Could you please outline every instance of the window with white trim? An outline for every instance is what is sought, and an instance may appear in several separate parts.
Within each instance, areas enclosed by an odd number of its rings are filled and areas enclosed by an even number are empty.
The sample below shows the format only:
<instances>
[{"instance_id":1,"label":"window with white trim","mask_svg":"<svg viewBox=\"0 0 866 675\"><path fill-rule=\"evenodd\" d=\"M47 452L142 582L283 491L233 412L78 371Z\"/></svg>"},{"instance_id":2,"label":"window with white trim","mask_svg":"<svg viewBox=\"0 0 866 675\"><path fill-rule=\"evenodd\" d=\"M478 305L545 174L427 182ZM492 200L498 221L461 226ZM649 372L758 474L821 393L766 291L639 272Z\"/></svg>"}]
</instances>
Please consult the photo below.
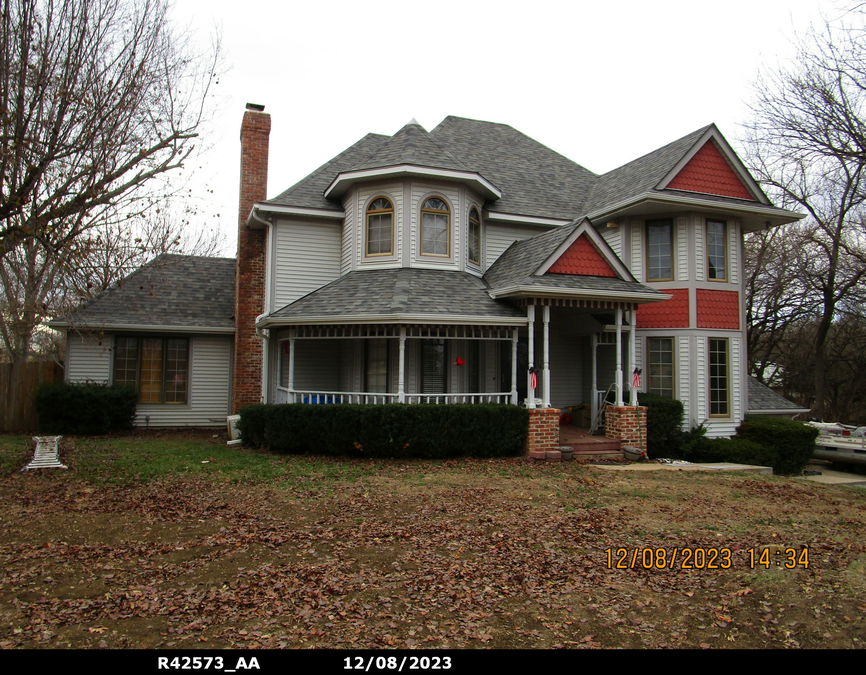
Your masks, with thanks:
<instances>
[{"instance_id":1,"label":"window with white trim","mask_svg":"<svg viewBox=\"0 0 866 675\"><path fill-rule=\"evenodd\" d=\"M660 281L673 280L673 219L646 220L647 248L647 281Z\"/></svg>"}]
</instances>

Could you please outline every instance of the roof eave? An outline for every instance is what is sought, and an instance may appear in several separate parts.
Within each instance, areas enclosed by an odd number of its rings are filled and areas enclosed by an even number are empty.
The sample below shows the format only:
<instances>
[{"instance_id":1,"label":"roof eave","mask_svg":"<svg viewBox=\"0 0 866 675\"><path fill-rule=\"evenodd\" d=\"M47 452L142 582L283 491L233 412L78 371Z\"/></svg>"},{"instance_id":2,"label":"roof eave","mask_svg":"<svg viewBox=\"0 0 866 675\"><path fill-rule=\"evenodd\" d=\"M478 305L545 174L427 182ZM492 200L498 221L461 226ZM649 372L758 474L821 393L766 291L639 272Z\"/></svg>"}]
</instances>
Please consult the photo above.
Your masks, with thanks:
<instances>
[{"instance_id":1,"label":"roof eave","mask_svg":"<svg viewBox=\"0 0 866 675\"><path fill-rule=\"evenodd\" d=\"M673 296L663 293L657 293L622 291L602 291L582 289L556 288L517 284L500 288L491 289L488 293L492 299L525 297L578 298L607 301L628 301L637 303L658 302L670 299Z\"/></svg>"},{"instance_id":2,"label":"roof eave","mask_svg":"<svg viewBox=\"0 0 866 675\"><path fill-rule=\"evenodd\" d=\"M747 415L754 415L785 414L796 415L811 412L811 409L803 408L798 408L792 409L787 408L783 409L750 409L747 411Z\"/></svg>"},{"instance_id":3,"label":"roof eave","mask_svg":"<svg viewBox=\"0 0 866 675\"><path fill-rule=\"evenodd\" d=\"M591 212L587 215L594 223L621 215L632 215L626 212L640 204L653 203L670 207L679 205L687 207L691 210L700 210L712 212L734 212L747 216L751 214L750 223L744 222L744 231L749 232L778 226L798 221L806 217L806 214L791 211L758 203L752 204L740 204L728 202L714 202L706 199L692 198L678 194L668 194L657 192L645 192Z\"/></svg>"},{"instance_id":4,"label":"roof eave","mask_svg":"<svg viewBox=\"0 0 866 675\"><path fill-rule=\"evenodd\" d=\"M387 178L410 175L430 177L451 180L473 184L478 192L487 199L495 200L502 197L501 191L478 173L405 164L393 166L345 172L340 173L324 191L324 198L339 198L357 182L380 178Z\"/></svg>"},{"instance_id":5,"label":"roof eave","mask_svg":"<svg viewBox=\"0 0 866 675\"><path fill-rule=\"evenodd\" d=\"M64 330L91 331L97 330L114 332L125 331L171 333L221 334L234 335L235 327L180 326L157 324L150 325L121 323L97 323L75 322L56 319L48 322L47 327L60 331Z\"/></svg>"},{"instance_id":6,"label":"roof eave","mask_svg":"<svg viewBox=\"0 0 866 675\"><path fill-rule=\"evenodd\" d=\"M440 325L474 325L525 326L527 322L526 317L503 317L479 315L474 316L454 315L439 315L408 313L388 314L326 315L309 315L293 317L265 317L257 323L257 328L287 327L301 325L330 325L387 324L415 324Z\"/></svg>"}]
</instances>

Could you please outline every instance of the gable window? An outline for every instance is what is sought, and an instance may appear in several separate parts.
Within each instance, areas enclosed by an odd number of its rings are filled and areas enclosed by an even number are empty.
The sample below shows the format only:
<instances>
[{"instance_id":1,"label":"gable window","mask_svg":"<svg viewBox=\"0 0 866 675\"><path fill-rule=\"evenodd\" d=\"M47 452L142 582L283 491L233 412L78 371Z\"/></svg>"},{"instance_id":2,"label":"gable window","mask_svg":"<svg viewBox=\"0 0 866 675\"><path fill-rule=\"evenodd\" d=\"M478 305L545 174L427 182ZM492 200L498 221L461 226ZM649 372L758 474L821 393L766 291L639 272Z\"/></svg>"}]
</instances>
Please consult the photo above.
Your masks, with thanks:
<instances>
[{"instance_id":1,"label":"gable window","mask_svg":"<svg viewBox=\"0 0 866 675\"><path fill-rule=\"evenodd\" d=\"M394 209L390 200L383 197L378 197L371 202L367 209L366 244L366 256L380 256L393 254L393 233Z\"/></svg>"},{"instance_id":2,"label":"gable window","mask_svg":"<svg viewBox=\"0 0 866 675\"><path fill-rule=\"evenodd\" d=\"M432 197L424 201L421 212L421 254L426 255L446 257L450 256L450 210L445 201L437 197Z\"/></svg>"},{"instance_id":3,"label":"gable window","mask_svg":"<svg viewBox=\"0 0 866 675\"><path fill-rule=\"evenodd\" d=\"M674 338L648 338L648 393L665 398L674 398L674 367L673 363L674 345Z\"/></svg>"},{"instance_id":4,"label":"gable window","mask_svg":"<svg viewBox=\"0 0 866 675\"><path fill-rule=\"evenodd\" d=\"M729 362L728 339L709 339L710 395L710 417L729 417Z\"/></svg>"},{"instance_id":5,"label":"gable window","mask_svg":"<svg viewBox=\"0 0 866 675\"><path fill-rule=\"evenodd\" d=\"M727 280L727 268L726 223L723 221L714 221L708 220L706 225L707 233L707 254L708 276L709 280Z\"/></svg>"},{"instance_id":6,"label":"gable window","mask_svg":"<svg viewBox=\"0 0 866 675\"><path fill-rule=\"evenodd\" d=\"M188 396L189 350L189 340L185 338L170 338L119 336L115 338L114 375L114 385L133 387L138 393L138 403L177 404L186 404Z\"/></svg>"},{"instance_id":7,"label":"gable window","mask_svg":"<svg viewBox=\"0 0 866 675\"><path fill-rule=\"evenodd\" d=\"M470 263L480 265L481 235L481 226L479 214L477 209L474 207L469 210L468 245L468 259Z\"/></svg>"},{"instance_id":8,"label":"gable window","mask_svg":"<svg viewBox=\"0 0 866 675\"><path fill-rule=\"evenodd\" d=\"M647 239L647 281L660 281L673 280L672 270L673 266L672 260L673 240L673 219L660 219L646 221Z\"/></svg>"}]
</instances>

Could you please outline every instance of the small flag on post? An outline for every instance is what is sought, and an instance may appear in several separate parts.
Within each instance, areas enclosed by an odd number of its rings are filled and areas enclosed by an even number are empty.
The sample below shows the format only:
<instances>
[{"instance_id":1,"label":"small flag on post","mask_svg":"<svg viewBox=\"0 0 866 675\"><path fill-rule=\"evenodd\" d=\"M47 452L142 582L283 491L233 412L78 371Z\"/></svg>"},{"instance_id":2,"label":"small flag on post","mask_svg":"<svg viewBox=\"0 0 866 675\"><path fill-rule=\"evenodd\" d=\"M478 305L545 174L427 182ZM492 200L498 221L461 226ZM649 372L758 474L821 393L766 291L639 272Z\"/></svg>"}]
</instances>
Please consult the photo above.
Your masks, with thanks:
<instances>
[{"instance_id":1,"label":"small flag on post","mask_svg":"<svg viewBox=\"0 0 866 675\"><path fill-rule=\"evenodd\" d=\"M530 387L533 389L537 388L537 369L533 368L530 368Z\"/></svg>"},{"instance_id":2,"label":"small flag on post","mask_svg":"<svg viewBox=\"0 0 866 675\"><path fill-rule=\"evenodd\" d=\"M641 377L642 369L635 367L633 372L632 387L634 389L639 389L641 385Z\"/></svg>"}]
</instances>

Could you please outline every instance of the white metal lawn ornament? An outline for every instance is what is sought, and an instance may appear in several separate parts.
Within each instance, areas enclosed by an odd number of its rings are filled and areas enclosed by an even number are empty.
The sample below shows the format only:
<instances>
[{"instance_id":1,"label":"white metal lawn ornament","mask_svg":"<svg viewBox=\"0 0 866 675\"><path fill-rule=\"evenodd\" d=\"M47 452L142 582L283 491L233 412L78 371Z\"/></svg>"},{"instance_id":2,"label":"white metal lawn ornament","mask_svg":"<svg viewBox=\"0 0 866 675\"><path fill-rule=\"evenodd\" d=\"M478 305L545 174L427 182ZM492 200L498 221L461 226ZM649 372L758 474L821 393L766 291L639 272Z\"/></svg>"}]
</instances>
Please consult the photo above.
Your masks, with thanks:
<instances>
[{"instance_id":1,"label":"white metal lawn ornament","mask_svg":"<svg viewBox=\"0 0 866 675\"><path fill-rule=\"evenodd\" d=\"M59 468L66 469L68 468L59 461L59 442L62 436L54 437L32 437L36 444L34 459L21 471L28 471L33 469L48 468Z\"/></svg>"}]
</instances>

